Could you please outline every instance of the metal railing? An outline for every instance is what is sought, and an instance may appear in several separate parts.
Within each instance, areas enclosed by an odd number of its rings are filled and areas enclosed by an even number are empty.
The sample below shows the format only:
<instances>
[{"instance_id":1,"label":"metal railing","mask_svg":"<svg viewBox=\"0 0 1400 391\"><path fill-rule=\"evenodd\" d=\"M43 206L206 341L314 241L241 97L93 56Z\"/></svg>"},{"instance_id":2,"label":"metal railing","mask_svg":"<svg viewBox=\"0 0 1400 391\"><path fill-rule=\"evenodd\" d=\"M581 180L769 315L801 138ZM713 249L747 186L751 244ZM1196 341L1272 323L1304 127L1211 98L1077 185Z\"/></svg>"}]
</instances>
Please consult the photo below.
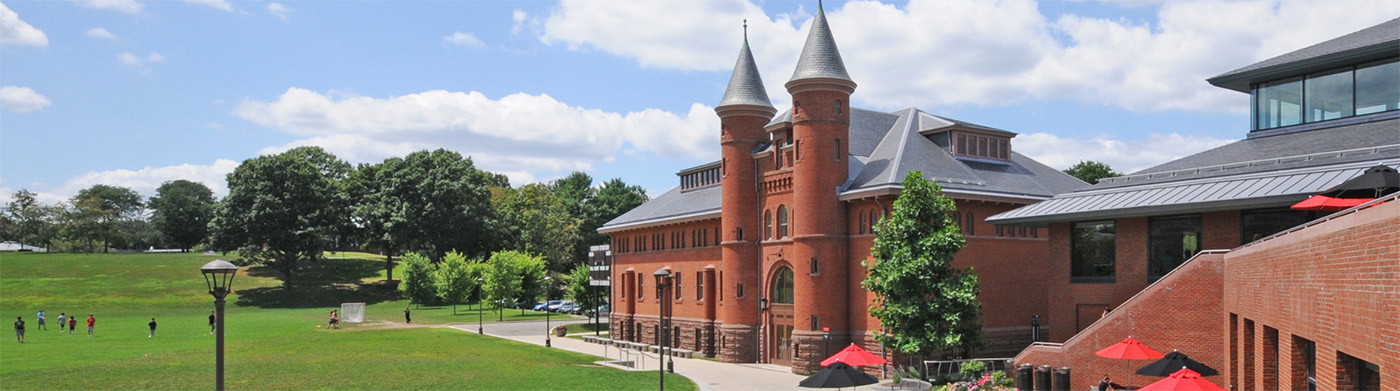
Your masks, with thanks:
<instances>
[{"instance_id":1,"label":"metal railing","mask_svg":"<svg viewBox=\"0 0 1400 391\"><path fill-rule=\"evenodd\" d=\"M1001 371L1005 372L1012 367L1012 358L977 358L973 359L945 360L927 360L923 361L925 376L932 378L936 376L946 378L951 374L960 373L962 368L963 364L970 362L981 362L985 363L985 372Z\"/></svg>"}]
</instances>

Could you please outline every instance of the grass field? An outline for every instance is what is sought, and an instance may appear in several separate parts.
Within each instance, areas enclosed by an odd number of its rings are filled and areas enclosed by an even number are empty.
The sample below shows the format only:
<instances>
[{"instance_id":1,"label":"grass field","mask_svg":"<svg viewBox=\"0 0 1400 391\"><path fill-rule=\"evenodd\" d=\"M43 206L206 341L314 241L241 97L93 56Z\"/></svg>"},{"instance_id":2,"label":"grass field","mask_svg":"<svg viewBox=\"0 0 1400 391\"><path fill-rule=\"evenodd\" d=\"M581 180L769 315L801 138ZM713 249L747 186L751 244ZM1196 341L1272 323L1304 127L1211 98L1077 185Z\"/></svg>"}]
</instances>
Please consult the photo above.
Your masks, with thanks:
<instances>
[{"instance_id":1,"label":"grass field","mask_svg":"<svg viewBox=\"0 0 1400 391\"><path fill-rule=\"evenodd\" d=\"M285 290L270 271L256 268L239 272L226 313L226 380L229 389L650 389L655 387L655 373L622 371L593 365L599 358L458 331L433 325L476 322L475 307L459 306L455 316L450 306L413 308L415 328L402 325L402 309L408 304L383 283L383 261L370 256L350 256L318 263L303 270L292 290ZM28 331L25 345L11 338L0 342L0 390L201 389L213 387L214 337L208 333L207 317L214 306L197 268L214 257L192 254L5 254L0 254L0 319L26 318ZM323 328L329 311L343 302L365 302L367 323L330 330ZM81 315L74 335L59 334L55 323L60 312ZM535 319L544 315L508 309L502 313L506 321ZM666 381L676 389L696 389L691 381L671 374ZM36 330L35 312L45 310L53 330ZM91 312L96 318L95 337L86 337L82 319ZM159 325L155 338L147 338L147 321L156 316ZM486 321L497 319L488 311Z\"/></svg>"}]
</instances>

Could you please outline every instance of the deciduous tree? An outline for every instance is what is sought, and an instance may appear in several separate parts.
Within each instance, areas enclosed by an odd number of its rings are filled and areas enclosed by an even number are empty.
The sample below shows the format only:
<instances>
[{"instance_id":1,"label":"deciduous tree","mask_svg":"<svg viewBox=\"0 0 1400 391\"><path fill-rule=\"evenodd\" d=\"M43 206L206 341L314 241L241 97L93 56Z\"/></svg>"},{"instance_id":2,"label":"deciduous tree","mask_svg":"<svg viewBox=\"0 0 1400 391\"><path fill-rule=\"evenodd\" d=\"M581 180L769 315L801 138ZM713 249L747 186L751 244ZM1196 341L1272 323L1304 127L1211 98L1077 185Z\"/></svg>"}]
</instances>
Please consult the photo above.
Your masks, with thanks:
<instances>
[{"instance_id":1,"label":"deciduous tree","mask_svg":"<svg viewBox=\"0 0 1400 391\"><path fill-rule=\"evenodd\" d=\"M213 215L215 202L212 191L204 184L181 179L163 183L157 190L155 195L148 201L148 207L153 210L151 219L157 230L164 235L166 239L185 252L202 242L208 237L208 227Z\"/></svg>"},{"instance_id":2,"label":"deciduous tree","mask_svg":"<svg viewBox=\"0 0 1400 391\"><path fill-rule=\"evenodd\" d=\"M402 282L397 288L406 293L411 303L418 305L432 304L437 296L434 267L428 258L416 253L409 253L404 255L402 259L404 267Z\"/></svg>"},{"instance_id":3,"label":"deciduous tree","mask_svg":"<svg viewBox=\"0 0 1400 391\"><path fill-rule=\"evenodd\" d=\"M1092 184L1097 184L1101 179L1120 176L1123 174L1113 171L1111 167L1105 163L1094 161L1082 161L1062 172L1075 177L1085 182Z\"/></svg>"},{"instance_id":4,"label":"deciduous tree","mask_svg":"<svg viewBox=\"0 0 1400 391\"><path fill-rule=\"evenodd\" d=\"M872 248L873 262L863 262L869 271L861 286L877 295L869 313L878 319L888 332L875 336L883 346L914 356L922 357L942 350L957 348L970 349L981 345L979 287L977 278L971 268L964 270L951 266L954 257L966 244L959 226L949 217L955 209L954 202L942 194L940 185L923 179L920 172L911 172L904 178L902 195L895 201L890 218L881 219L875 228L876 237Z\"/></svg>"},{"instance_id":5,"label":"deciduous tree","mask_svg":"<svg viewBox=\"0 0 1400 391\"><path fill-rule=\"evenodd\" d=\"M563 198L553 193L548 186L541 184L529 184L518 189L498 188L493 189L492 203L495 207L501 223L502 244L505 248L540 255L546 260L549 270L559 272L571 270L573 262L572 251L580 239L581 220L570 213L568 205Z\"/></svg>"},{"instance_id":6,"label":"deciduous tree","mask_svg":"<svg viewBox=\"0 0 1400 391\"><path fill-rule=\"evenodd\" d=\"M446 255L436 271L434 280L437 294L444 302L453 305L453 314L456 315L456 308L458 304L466 303L471 293L475 292L477 283L466 259L461 253L453 251Z\"/></svg>"},{"instance_id":7,"label":"deciduous tree","mask_svg":"<svg viewBox=\"0 0 1400 391\"><path fill-rule=\"evenodd\" d=\"M143 218L142 213L144 205L140 194L129 188L99 184L79 191L71 200L76 213L69 215L74 227L70 232L76 239L87 240L91 252L91 242L98 241L103 242L103 252L107 252L113 245L124 246L135 235L130 229L129 221Z\"/></svg>"}]
</instances>

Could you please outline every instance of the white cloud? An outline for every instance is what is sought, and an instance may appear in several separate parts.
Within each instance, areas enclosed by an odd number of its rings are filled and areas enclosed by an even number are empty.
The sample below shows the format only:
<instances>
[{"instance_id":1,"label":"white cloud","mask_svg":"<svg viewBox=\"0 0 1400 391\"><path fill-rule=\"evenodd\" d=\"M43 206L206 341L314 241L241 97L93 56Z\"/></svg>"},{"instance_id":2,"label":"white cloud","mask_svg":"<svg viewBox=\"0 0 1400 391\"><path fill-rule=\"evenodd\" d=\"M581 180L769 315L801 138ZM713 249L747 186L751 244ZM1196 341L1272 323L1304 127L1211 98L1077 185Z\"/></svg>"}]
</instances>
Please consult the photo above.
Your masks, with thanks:
<instances>
[{"instance_id":1,"label":"white cloud","mask_svg":"<svg viewBox=\"0 0 1400 391\"><path fill-rule=\"evenodd\" d=\"M160 167L147 167L137 170L121 169L86 173L69 179L60 185L50 188L30 188L41 202L48 204L66 201L83 189L99 184L131 188L146 197L154 195L157 188L164 182L183 179L201 183L209 187L217 198L227 194L226 175L234 170L241 163L226 159L219 159L209 165L184 164ZM0 188L2 201L7 201L16 189Z\"/></svg>"},{"instance_id":2,"label":"white cloud","mask_svg":"<svg viewBox=\"0 0 1400 391\"><path fill-rule=\"evenodd\" d=\"M86 31L85 35L95 38L117 41L119 40L119 38L104 28L98 27L93 27Z\"/></svg>"},{"instance_id":3,"label":"white cloud","mask_svg":"<svg viewBox=\"0 0 1400 391\"><path fill-rule=\"evenodd\" d=\"M711 108L697 104L683 115L652 109L623 114L572 106L546 95L515 94L492 100L478 92L453 92L438 90L382 99L352 95L324 94L292 87L272 102L245 101L236 108L235 114L254 123L303 137L296 141L262 151L270 154L301 145L318 145L349 161L372 162L422 149L448 148L470 156L483 169L511 174L513 181L523 180L527 174L591 169L593 163L610 161L625 147L676 159L714 159L716 152L718 121Z\"/></svg>"},{"instance_id":4,"label":"white cloud","mask_svg":"<svg viewBox=\"0 0 1400 391\"><path fill-rule=\"evenodd\" d=\"M51 105L50 99L36 92L31 87L4 86L0 88L0 106L17 113L26 113L42 111L46 107Z\"/></svg>"},{"instance_id":5,"label":"white cloud","mask_svg":"<svg viewBox=\"0 0 1400 391\"><path fill-rule=\"evenodd\" d=\"M512 13L512 18L513 22L511 30L511 35L518 35L523 31L525 27L538 23L538 19L530 19L527 12L516 8Z\"/></svg>"},{"instance_id":6,"label":"white cloud","mask_svg":"<svg viewBox=\"0 0 1400 391\"><path fill-rule=\"evenodd\" d=\"M165 61L163 55L155 52L150 53L148 56L143 58L135 55L129 52L124 52L116 56L119 62L124 65L137 67L152 63L157 63Z\"/></svg>"},{"instance_id":7,"label":"white cloud","mask_svg":"<svg viewBox=\"0 0 1400 391\"><path fill-rule=\"evenodd\" d=\"M443 38L445 42L459 46L481 49L486 47L486 44L481 40L472 34L458 31L452 34Z\"/></svg>"},{"instance_id":8,"label":"white cloud","mask_svg":"<svg viewBox=\"0 0 1400 391\"><path fill-rule=\"evenodd\" d=\"M1103 136L1091 139L1083 138L1063 138L1049 133L1028 133L1019 135L1012 140L1014 150L1051 167L1062 170L1086 160L1106 163L1116 171L1124 173L1131 173L1227 144L1236 140L1221 139L1200 135L1163 134L1153 133L1143 139L1133 140L1118 140Z\"/></svg>"},{"instance_id":9,"label":"white cloud","mask_svg":"<svg viewBox=\"0 0 1400 391\"><path fill-rule=\"evenodd\" d=\"M231 4L224 0L184 0L186 3L206 6L226 12L232 12L233 10Z\"/></svg>"},{"instance_id":10,"label":"white cloud","mask_svg":"<svg viewBox=\"0 0 1400 391\"><path fill-rule=\"evenodd\" d=\"M28 45L42 47L47 46L48 40L44 32L36 28L24 21L20 19L17 13L10 9L2 3L0 3L0 44L11 45Z\"/></svg>"},{"instance_id":11,"label":"white cloud","mask_svg":"<svg viewBox=\"0 0 1400 391\"><path fill-rule=\"evenodd\" d=\"M291 8L279 3L273 2L274 3L269 3L266 7L267 12L275 17L279 18L284 22L288 20L288 16L294 11Z\"/></svg>"},{"instance_id":12,"label":"white cloud","mask_svg":"<svg viewBox=\"0 0 1400 391\"><path fill-rule=\"evenodd\" d=\"M138 13L144 8L143 4L134 0L79 0L79 4L85 7L96 9L104 9L113 10L121 12L133 14Z\"/></svg>"},{"instance_id":13,"label":"white cloud","mask_svg":"<svg viewBox=\"0 0 1400 391\"><path fill-rule=\"evenodd\" d=\"M1143 112L1171 110L1246 113L1248 102L1237 93L1210 86L1205 78L1380 23L1400 13L1400 2L1381 0L1347 0L1326 8L1305 0L1128 2L1125 6L1153 6L1158 17L1148 25L1124 19L1112 20L1068 14L1050 20L1032 0L977 1L971 0L912 0L900 7L871 0L854 0L826 13L851 76L860 86L853 97L881 109L969 104L995 106L1031 99L1067 99ZM739 19L748 19L750 44L771 95L779 106L787 99L782 84L789 78L810 24L810 15L804 10L770 16L755 4L742 0L686 2L564 0L547 15L538 39L547 44L563 44L573 50L597 50L636 60L642 67L725 72L731 68L740 42ZM654 15L678 15L687 18L659 18Z\"/></svg>"}]
</instances>

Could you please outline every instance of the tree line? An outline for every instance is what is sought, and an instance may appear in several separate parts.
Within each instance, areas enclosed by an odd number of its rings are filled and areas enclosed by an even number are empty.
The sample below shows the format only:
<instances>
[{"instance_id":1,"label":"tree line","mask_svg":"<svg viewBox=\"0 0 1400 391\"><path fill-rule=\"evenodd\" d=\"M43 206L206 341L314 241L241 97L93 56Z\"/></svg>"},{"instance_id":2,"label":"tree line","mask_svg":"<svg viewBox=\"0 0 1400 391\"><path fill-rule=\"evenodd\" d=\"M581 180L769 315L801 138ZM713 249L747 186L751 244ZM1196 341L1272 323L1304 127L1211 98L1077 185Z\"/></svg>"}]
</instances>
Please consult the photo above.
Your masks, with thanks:
<instances>
[{"instance_id":1,"label":"tree line","mask_svg":"<svg viewBox=\"0 0 1400 391\"><path fill-rule=\"evenodd\" d=\"M183 179L163 183L149 200L130 188L101 184L85 189L66 201L44 206L31 191L19 189L0 215L0 237L57 251L90 252L156 247L237 252L239 263L264 265L279 272L288 288L302 264L319 260L323 251L352 250L379 252L387 256L386 269L391 282L399 254L414 254L435 265L451 259L494 259L496 254L512 250L541 260L541 273L564 276L586 261L588 246L607 243L607 237L596 232L597 227L648 200L643 188L614 179L595 185L592 177L579 171L551 182L512 187L504 175L476 168L471 158L443 149L418 151L378 163L351 165L319 147L309 146L245 160L227 176L228 194L217 201L208 186Z\"/></svg>"}]
</instances>

